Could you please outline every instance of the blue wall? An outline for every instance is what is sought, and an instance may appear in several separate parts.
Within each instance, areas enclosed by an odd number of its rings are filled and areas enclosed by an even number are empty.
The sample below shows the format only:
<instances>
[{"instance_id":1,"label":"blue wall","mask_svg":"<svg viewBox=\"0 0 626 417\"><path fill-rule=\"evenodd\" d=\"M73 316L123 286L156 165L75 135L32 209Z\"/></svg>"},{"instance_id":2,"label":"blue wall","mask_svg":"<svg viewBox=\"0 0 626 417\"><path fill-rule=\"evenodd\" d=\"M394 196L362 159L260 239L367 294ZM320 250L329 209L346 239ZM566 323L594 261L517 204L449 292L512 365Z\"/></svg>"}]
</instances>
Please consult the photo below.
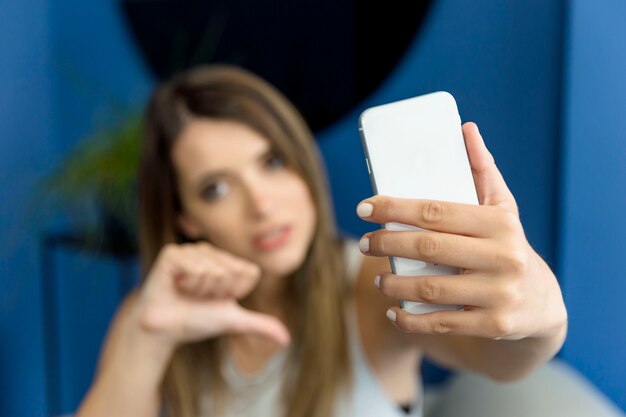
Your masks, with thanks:
<instances>
[{"instance_id":1,"label":"blue wall","mask_svg":"<svg viewBox=\"0 0 626 417\"><path fill-rule=\"evenodd\" d=\"M351 115L318 135L329 170L340 228L357 236L372 227L354 216L355 203L371 194L356 127L359 112L366 107L440 89L448 90L457 98L462 119L476 121L518 201L527 236L539 253L558 269L572 320L570 337L564 350L564 356L626 409L624 352L626 348L624 314L617 311L619 298L625 294L623 274L616 263L625 246L625 222L618 216L626 207L623 183L625 161L626 58L619 40L626 38L626 32L617 25L626 17L623 2L614 0L599 5L590 1L533 1L519 2L440 0L434 5L421 32L389 79ZM44 415L45 395L38 238L48 219L45 208L29 205L36 182L84 135L115 118L115 108L133 108L144 101L152 83L117 13L117 2L106 0L82 2L76 0L40 1L35 5L8 0L0 5L0 92L0 130L5 136L0 142L0 257L0 415ZM105 277L113 274L110 263L80 259L61 252L58 269L68 280L82 276ZM63 410L68 412L80 397L92 370L67 369L79 386L63 381ZM568 18L565 122L561 124L563 16ZM80 330L86 324L71 315L82 308L71 297L61 317ZM114 294L115 290L85 283L71 291ZM70 343L64 345L64 361L82 353ZM98 355L92 340L84 345L86 362ZM100 315L90 337L100 339L104 324ZM107 316L112 305L104 303L99 305ZM68 341L80 339L68 333Z\"/></svg>"},{"instance_id":2,"label":"blue wall","mask_svg":"<svg viewBox=\"0 0 626 417\"><path fill-rule=\"evenodd\" d=\"M626 256L626 102L626 2L619 0L596 2L589 0L574 0L569 11L564 124L563 170L561 214L560 267L564 281L564 291L569 309L570 323L569 340L563 352L564 358L577 367L626 410L626 314L623 304L626 294L626 271L623 263Z\"/></svg>"},{"instance_id":3,"label":"blue wall","mask_svg":"<svg viewBox=\"0 0 626 417\"><path fill-rule=\"evenodd\" d=\"M41 0L27 3L18 0L6 0L0 4L0 119L0 219L1 236L0 243L0 416L42 415L44 410L43 361L41 315L41 299L38 276L36 228L40 221L37 207L31 205L31 192L38 178L50 165L49 155L55 152L52 138L53 124L51 98L49 26L49 8L47 2Z\"/></svg>"},{"instance_id":4,"label":"blue wall","mask_svg":"<svg viewBox=\"0 0 626 417\"><path fill-rule=\"evenodd\" d=\"M346 119L320 135L334 187L334 197L338 207L338 219L344 229L359 234L372 227L356 218L353 210L357 202L372 194L356 127L359 112L366 107L437 90L447 90L456 97L462 120L477 123L504 176L518 201L527 236L535 248L550 264L554 265L556 195L560 108L562 8L560 1L509 2L441 0L434 5L424 27L400 64L384 85Z\"/></svg>"},{"instance_id":5,"label":"blue wall","mask_svg":"<svg viewBox=\"0 0 626 417\"><path fill-rule=\"evenodd\" d=\"M124 21L118 1L102 0L81 1L77 0L57 0L51 3L51 36L54 40L54 49L52 55L53 65L51 73L54 83L55 118L57 122L59 148L64 151L68 149L79 139L92 131L106 126L129 110L143 110L143 105L152 88L153 82L136 49Z\"/></svg>"},{"instance_id":6,"label":"blue wall","mask_svg":"<svg viewBox=\"0 0 626 417\"><path fill-rule=\"evenodd\" d=\"M46 412L46 393L40 262L40 236L51 224L65 224L72 219L53 219L50 208L40 204L36 190L42 178L58 164L63 154L82 137L114 120L118 111L141 106L153 83L144 69L118 13L117 2L109 0L83 2L66 0L25 2L9 0L0 3L0 130L3 134L0 144L0 284L0 416L43 416ZM55 255L61 282L81 281L83 285L66 288L67 301L59 297L61 319L68 327L67 332L60 334L63 354L60 360L68 377L58 382L64 395L61 399L62 411L69 411L75 405L93 370L69 366L69 360L92 364L99 350L97 345L111 313L115 292L104 278L117 274L106 261L60 253ZM81 304L88 296L104 295L104 299ZM92 279L83 282L86 275Z\"/></svg>"},{"instance_id":7,"label":"blue wall","mask_svg":"<svg viewBox=\"0 0 626 417\"><path fill-rule=\"evenodd\" d=\"M152 88L153 81L138 54L122 15L120 1L94 0L88 2L75 0L53 1L51 8L52 29L51 35L54 40L52 73L57 145L62 154L91 132L106 128L131 112L142 111L146 99ZM57 299L59 310L59 365L61 372L57 379L60 396L52 411L57 413L73 411L90 384L100 345L118 298L117 280L120 265L108 259L98 258L90 254L78 254L62 250L54 254L57 266L53 272L59 278L60 290Z\"/></svg>"}]
</instances>

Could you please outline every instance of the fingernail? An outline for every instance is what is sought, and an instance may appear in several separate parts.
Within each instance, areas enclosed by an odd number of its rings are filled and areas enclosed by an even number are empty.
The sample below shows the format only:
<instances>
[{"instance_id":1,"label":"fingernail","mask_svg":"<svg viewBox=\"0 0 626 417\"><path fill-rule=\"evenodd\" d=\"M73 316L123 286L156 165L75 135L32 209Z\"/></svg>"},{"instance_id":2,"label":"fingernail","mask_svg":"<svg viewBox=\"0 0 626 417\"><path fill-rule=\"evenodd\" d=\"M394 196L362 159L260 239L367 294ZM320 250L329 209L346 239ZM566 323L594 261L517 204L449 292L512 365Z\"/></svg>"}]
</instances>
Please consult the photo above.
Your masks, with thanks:
<instances>
[{"instance_id":1,"label":"fingernail","mask_svg":"<svg viewBox=\"0 0 626 417\"><path fill-rule=\"evenodd\" d=\"M390 321L395 322L396 320L396 313L394 310L390 309L386 311L386 314L387 317Z\"/></svg>"},{"instance_id":2,"label":"fingernail","mask_svg":"<svg viewBox=\"0 0 626 417\"><path fill-rule=\"evenodd\" d=\"M357 206L357 213L359 217L370 217L373 211L373 205L369 203L362 203Z\"/></svg>"},{"instance_id":3,"label":"fingernail","mask_svg":"<svg viewBox=\"0 0 626 417\"><path fill-rule=\"evenodd\" d=\"M369 250L369 238L365 237L363 237L359 242L359 247L362 252L368 252Z\"/></svg>"},{"instance_id":4,"label":"fingernail","mask_svg":"<svg viewBox=\"0 0 626 417\"><path fill-rule=\"evenodd\" d=\"M376 287L380 289L380 283L381 277L380 275L376 275L374 281Z\"/></svg>"}]
</instances>

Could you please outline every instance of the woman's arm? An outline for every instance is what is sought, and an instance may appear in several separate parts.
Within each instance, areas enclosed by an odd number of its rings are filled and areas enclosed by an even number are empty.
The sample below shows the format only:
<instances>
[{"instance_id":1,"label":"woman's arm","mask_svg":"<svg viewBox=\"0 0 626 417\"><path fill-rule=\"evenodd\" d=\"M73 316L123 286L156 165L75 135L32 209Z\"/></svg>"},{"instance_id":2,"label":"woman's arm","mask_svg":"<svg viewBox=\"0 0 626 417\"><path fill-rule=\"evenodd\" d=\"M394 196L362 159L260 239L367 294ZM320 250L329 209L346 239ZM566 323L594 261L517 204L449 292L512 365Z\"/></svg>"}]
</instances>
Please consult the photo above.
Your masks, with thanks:
<instances>
[{"instance_id":1,"label":"woman's arm","mask_svg":"<svg viewBox=\"0 0 626 417\"><path fill-rule=\"evenodd\" d=\"M507 382L516 380L525 376L537 367L554 357L561 347L565 339L568 325L564 324L553 336L537 338L532 337L523 339L517 341L497 340L468 336L453 336L423 335L418 342L425 352L425 356L434 362L451 369L470 371L482 374L496 381Z\"/></svg>"},{"instance_id":2,"label":"woman's arm","mask_svg":"<svg viewBox=\"0 0 626 417\"><path fill-rule=\"evenodd\" d=\"M432 361L450 369L476 372L498 381L511 381L522 377L539 365L551 359L558 351L564 342L567 331L567 322L554 328L550 333L540 337L529 337L515 341L497 340L481 337L463 335L416 333L401 328L397 331L398 326L392 326L384 316L388 309L397 306L398 302L376 290L372 283L375 275L390 268L386 258L370 258L364 262L359 285L359 292L364 299L362 313L369 327L376 333L377 345L387 347L382 350L389 352L389 356L398 357L403 350L416 350ZM386 342L382 343L383 338Z\"/></svg>"},{"instance_id":3,"label":"woman's arm","mask_svg":"<svg viewBox=\"0 0 626 417\"><path fill-rule=\"evenodd\" d=\"M388 310L387 316L399 330L428 336L419 339L431 358L457 368L470 369L501 380L518 378L552 357L564 342L567 326L567 315L558 283L552 271L527 242L520 221L516 203L474 124L464 124L463 129L480 206L437 201L401 199L377 196L362 202L357 211L363 219L377 223L397 222L416 226L429 231L399 232L381 230L365 235L361 242L361 248L367 255L411 258L461 268L461 275L401 277L385 272L375 281L384 295L397 299L437 304L464 305L464 311L444 311L418 315L410 314L395 306Z\"/></svg>"},{"instance_id":4,"label":"woman's arm","mask_svg":"<svg viewBox=\"0 0 626 417\"><path fill-rule=\"evenodd\" d=\"M157 416L160 408L159 388L169 361L176 348L183 344L205 340L228 333L255 333L276 341L280 345L288 345L290 336L284 324L275 317L243 308L237 301L251 292L256 286L260 278L261 268L242 259L238 259L206 243L201 242L196 244L167 245L162 249L141 289L127 298L118 312L106 341L94 383L81 405L78 417L114 416L119 417L140 417Z\"/></svg>"},{"instance_id":5,"label":"woman's arm","mask_svg":"<svg viewBox=\"0 0 626 417\"><path fill-rule=\"evenodd\" d=\"M80 406L77 417L119 416L148 417L155 417L159 415L160 403L159 386L172 353L172 348L142 326L137 313L137 294L133 293L124 301L113 322L104 346L94 383Z\"/></svg>"}]
</instances>

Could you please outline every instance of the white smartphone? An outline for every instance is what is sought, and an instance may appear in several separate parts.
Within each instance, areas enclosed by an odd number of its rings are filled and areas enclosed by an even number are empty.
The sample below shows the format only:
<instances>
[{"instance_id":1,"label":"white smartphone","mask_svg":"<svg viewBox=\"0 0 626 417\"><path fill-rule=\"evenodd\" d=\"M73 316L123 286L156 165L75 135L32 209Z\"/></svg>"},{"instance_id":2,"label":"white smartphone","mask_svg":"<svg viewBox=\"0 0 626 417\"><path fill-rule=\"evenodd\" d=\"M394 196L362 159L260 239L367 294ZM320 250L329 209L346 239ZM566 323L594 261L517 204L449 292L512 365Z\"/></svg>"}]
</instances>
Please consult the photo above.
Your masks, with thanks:
<instances>
[{"instance_id":1,"label":"white smartphone","mask_svg":"<svg viewBox=\"0 0 626 417\"><path fill-rule=\"evenodd\" d=\"M360 116L359 129L374 194L405 198L439 200L470 204L479 204L461 127L461 122L456 103L452 95L446 92L437 92L366 109ZM397 257L389 257L393 274L404 276L445 275L459 274L458 268ZM401 300L401 307L406 311L416 314L445 310L458 310L464 307L453 305L435 305ZM389 230L424 230L413 226L389 222L382 227Z\"/></svg>"}]
</instances>

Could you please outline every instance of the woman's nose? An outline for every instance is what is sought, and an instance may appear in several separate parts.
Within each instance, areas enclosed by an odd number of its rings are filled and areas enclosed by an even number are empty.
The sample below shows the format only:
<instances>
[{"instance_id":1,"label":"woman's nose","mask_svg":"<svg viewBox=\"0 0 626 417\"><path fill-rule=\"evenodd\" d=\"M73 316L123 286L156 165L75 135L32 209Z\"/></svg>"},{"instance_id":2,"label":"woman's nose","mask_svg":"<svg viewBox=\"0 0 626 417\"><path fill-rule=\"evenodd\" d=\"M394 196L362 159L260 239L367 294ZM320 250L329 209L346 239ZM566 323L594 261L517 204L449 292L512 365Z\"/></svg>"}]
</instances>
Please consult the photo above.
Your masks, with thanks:
<instances>
[{"instance_id":1,"label":"woman's nose","mask_svg":"<svg viewBox=\"0 0 626 417\"><path fill-rule=\"evenodd\" d=\"M275 207L275 200L272 195L270 187L257 181L258 182L249 182L246 186L248 200L248 204L251 214L256 217L266 217Z\"/></svg>"}]
</instances>

